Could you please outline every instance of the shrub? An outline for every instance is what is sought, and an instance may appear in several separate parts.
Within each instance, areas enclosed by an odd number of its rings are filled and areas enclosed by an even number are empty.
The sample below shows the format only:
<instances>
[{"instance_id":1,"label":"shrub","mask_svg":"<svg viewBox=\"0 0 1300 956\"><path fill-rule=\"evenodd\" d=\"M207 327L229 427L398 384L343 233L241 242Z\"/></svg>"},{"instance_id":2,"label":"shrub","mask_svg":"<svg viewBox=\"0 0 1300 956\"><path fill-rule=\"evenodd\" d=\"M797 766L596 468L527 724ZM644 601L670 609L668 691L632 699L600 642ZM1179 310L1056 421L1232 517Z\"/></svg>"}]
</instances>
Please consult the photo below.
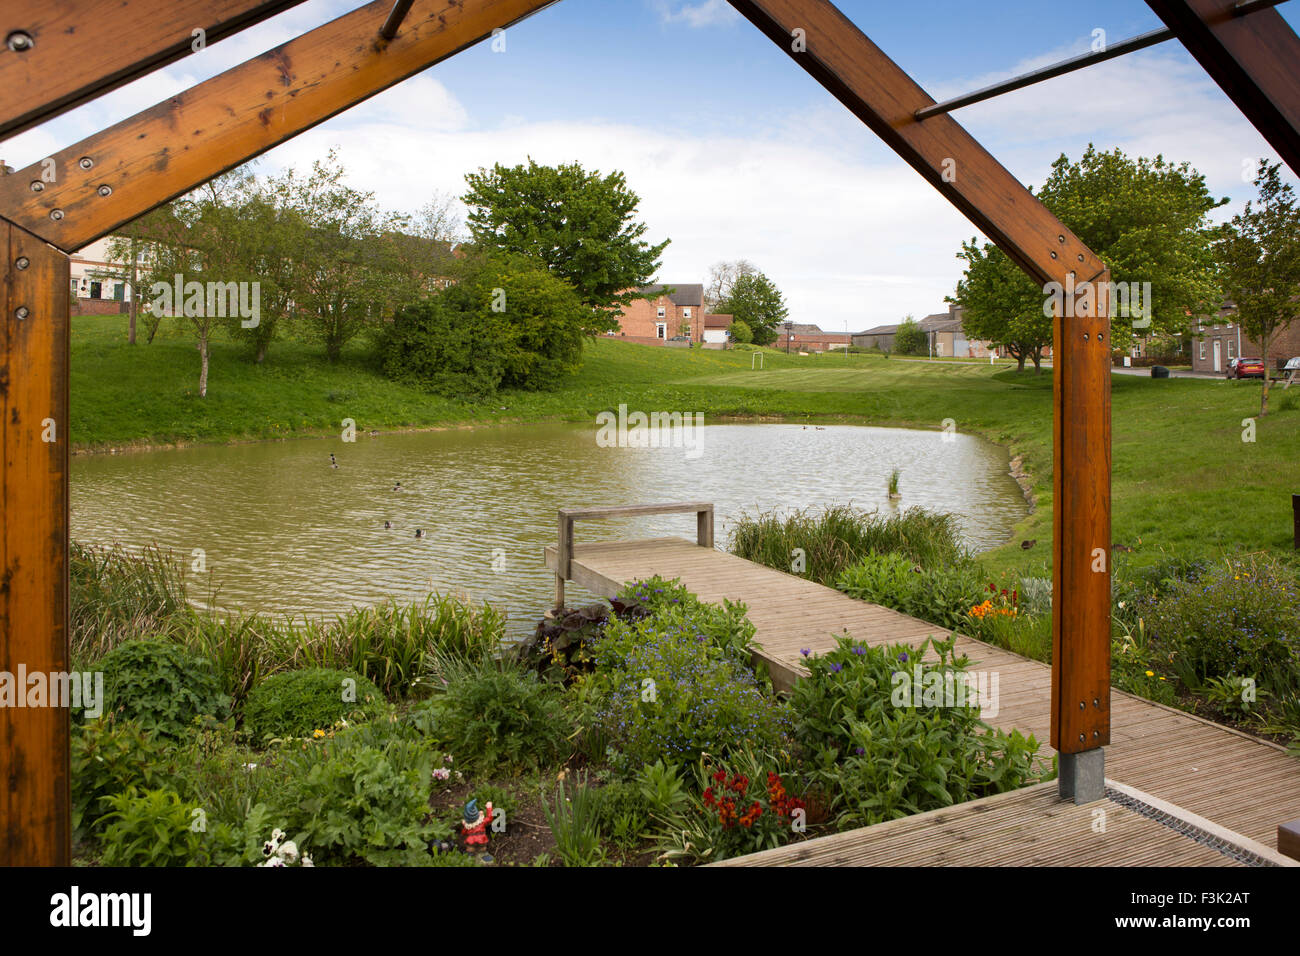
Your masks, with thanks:
<instances>
[{"instance_id":1,"label":"shrub","mask_svg":"<svg viewBox=\"0 0 1300 956\"><path fill-rule=\"evenodd\" d=\"M534 674L509 666L502 668L489 664L454 679L442 694L426 706L433 735L451 751L461 766L486 772L513 771L546 767L565 760L569 753L568 736L574 732L557 688L541 682Z\"/></svg>"},{"instance_id":2,"label":"shrub","mask_svg":"<svg viewBox=\"0 0 1300 956\"><path fill-rule=\"evenodd\" d=\"M753 341L753 332L749 325L743 321L739 320L734 320L728 329L732 342L738 344L751 344Z\"/></svg>"},{"instance_id":3,"label":"shrub","mask_svg":"<svg viewBox=\"0 0 1300 956\"><path fill-rule=\"evenodd\" d=\"M595 803L594 815L596 828L615 843L626 848L634 846L650 823L649 807L640 787L635 783L614 781L594 791L593 795Z\"/></svg>"},{"instance_id":4,"label":"shrub","mask_svg":"<svg viewBox=\"0 0 1300 956\"><path fill-rule=\"evenodd\" d=\"M174 791L162 789L138 791L133 785L125 792L108 797L105 802L111 811L104 818L108 822L104 832L102 864L106 866L201 866L210 864L211 856L201 809L185 801Z\"/></svg>"},{"instance_id":5,"label":"shrub","mask_svg":"<svg viewBox=\"0 0 1300 956\"><path fill-rule=\"evenodd\" d=\"M625 585L612 602L620 618L627 621L641 620L653 616L661 629L689 630L722 652L723 656L744 670L753 669L753 652L759 647L755 641L756 629L748 619L746 604L724 599L721 604L703 602L681 585L679 579L667 580L657 576ZM606 657L610 654L614 645L606 645Z\"/></svg>"},{"instance_id":6,"label":"shrub","mask_svg":"<svg viewBox=\"0 0 1300 956\"><path fill-rule=\"evenodd\" d=\"M105 709L121 718L138 721L144 731L171 738L180 738L189 731L197 716L226 716L230 706L229 698L220 693L218 682L210 663L177 644L163 641L140 640L122 643L104 656L98 665L104 675Z\"/></svg>"},{"instance_id":7,"label":"shrub","mask_svg":"<svg viewBox=\"0 0 1300 956\"><path fill-rule=\"evenodd\" d=\"M347 730L333 738L310 744L287 760L291 785L281 810L287 820L286 830L300 835L294 839L303 851L310 852L316 862L354 863L361 860L377 866L430 864L429 843L451 838L451 827L429 816L432 754L427 743L394 737L379 745L374 734Z\"/></svg>"},{"instance_id":8,"label":"shrub","mask_svg":"<svg viewBox=\"0 0 1300 956\"><path fill-rule=\"evenodd\" d=\"M1052 776L1036 759L1037 740L993 729L980 719L978 705L963 694L927 703L920 688L961 688L966 661L953 656L954 641L927 641L917 648L904 645L871 648L841 637L832 652L808 660L809 675L795 683L792 705L795 715L795 736L803 747L812 779L831 793L840 826L862 826L1009 790ZM937 663L920 663L931 645L939 657ZM907 693L918 674L923 684Z\"/></svg>"},{"instance_id":9,"label":"shrub","mask_svg":"<svg viewBox=\"0 0 1300 956\"><path fill-rule=\"evenodd\" d=\"M833 505L820 513L801 511L784 517L774 512L740 516L731 532L730 549L740 557L831 586L844 571L871 554L899 554L926 568L959 561L963 556L957 516L914 508L890 515Z\"/></svg>"},{"instance_id":10,"label":"shrub","mask_svg":"<svg viewBox=\"0 0 1300 956\"><path fill-rule=\"evenodd\" d=\"M328 728L344 718L362 719L374 717L388 709L383 697L376 685L354 672L317 668L274 674L255 687L249 695L243 712L243 729L255 740L288 737L303 737Z\"/></svg>"},{"instance_id":11,"label":"shrub","mask_svg":"<svg viewBox=\"0 0 1300 956\"><path fill-rule=\"evenodd\" d=\"M894 351L901 355L927 355L929 343L927 334L916 321L909 316L897 328L894 339Z\"/></svg>"},{"instance_id":12,"label":"shrub","mask_svg":"<svg viewBox=\"0 0 1300 956\"><path fill-rule=\"evenodd\" d=\"M633 623L613 621L596 647L598 665L596 679L603 696L596 717L604 732L631 764L665 759L697 759L702 751L721 755L737 747L774 748L785 726L783 707L768 702L751 671L679 616L665 613Z\"/></svg>"},{"instance_id":13,"label":"shrub","mask_svg":"<svg viewBox=\"0 0 1300 956\"><path fill-rule=\"evenodd\" d=\"M901 554L872 554L846 570L835 583L836 588L855 598L888 607L950 629L962 627L970 622L970 610L984 601L988 594L977 567L968 564L924 569Z\"/></svg>"},{"instance_id":14,"label":"shrub","mask_svg":"<svg viewBox=\"0 0 1300 956\"><path fill-rule=\"evenodd\" d=\"M539 622L532 637L520 642L510 652L511 659L536 673L545 681L567 685L594 667L592 644L602 631L610 616L610 609L600 602L576 608Z\"/></svg>"},{"instance_id":15,"label":"shrub","mask_svg":"<svg viewBox=\"0 0 1300 956\"><path fill-rule=\"evenodd\" d=\"M72 822L75 841L96 838L103 830L102 816L109 811L103 800L136 786L146 789L175 789L178 785L178 767L171 750L161 738L144 732L137 722L108 716L75 726L71 739L71 774Z\"/></svg>"},{"instance_id":16,"label":"shrub","mask_svg":"<svg viewBox=\"0 0 1300 956\"><path fill-rule=\"evenodd\" d=\"M1263 554L1229 559L1204 572L1197 581L1171 581L1162 597L1153 600L1145 622L1158 653L1184 657L1200 680L1238 675L1255 678L1261 686L1271 687L1280 675L1300 673L1300 584L1294 571L1277 559Z\"/></svg>"}]
</instances>

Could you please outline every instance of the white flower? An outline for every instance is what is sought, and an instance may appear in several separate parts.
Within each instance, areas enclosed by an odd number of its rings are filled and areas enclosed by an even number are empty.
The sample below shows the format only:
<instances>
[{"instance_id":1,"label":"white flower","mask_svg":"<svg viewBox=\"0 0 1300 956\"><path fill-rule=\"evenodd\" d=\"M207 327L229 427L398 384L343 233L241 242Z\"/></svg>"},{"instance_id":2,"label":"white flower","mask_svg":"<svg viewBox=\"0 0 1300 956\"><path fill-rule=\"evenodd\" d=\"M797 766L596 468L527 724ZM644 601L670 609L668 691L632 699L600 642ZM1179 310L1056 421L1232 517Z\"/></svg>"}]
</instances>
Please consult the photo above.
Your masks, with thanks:
<instances>
[{"instance_id":1,"label":"white flower","mask_svg":"<svg viewBox=\"0 0 1300 956\"><path fill-rule=\"evenodd\" d=\"M298 859L299 853L298 849L293 841L287 841L278 851L281 858L288 863L293 863Z\"/></svg>"},{"instance_id":2,"label":"white flower","mask_svg":"<svg viewBox=\"0 0 1300 956\"><path fill-rule=\"evenodd\" d=\"M314 868L314 863L309 855L304 854L300 865L303 867L309 867Z\"/></svg>"}]
</instances>

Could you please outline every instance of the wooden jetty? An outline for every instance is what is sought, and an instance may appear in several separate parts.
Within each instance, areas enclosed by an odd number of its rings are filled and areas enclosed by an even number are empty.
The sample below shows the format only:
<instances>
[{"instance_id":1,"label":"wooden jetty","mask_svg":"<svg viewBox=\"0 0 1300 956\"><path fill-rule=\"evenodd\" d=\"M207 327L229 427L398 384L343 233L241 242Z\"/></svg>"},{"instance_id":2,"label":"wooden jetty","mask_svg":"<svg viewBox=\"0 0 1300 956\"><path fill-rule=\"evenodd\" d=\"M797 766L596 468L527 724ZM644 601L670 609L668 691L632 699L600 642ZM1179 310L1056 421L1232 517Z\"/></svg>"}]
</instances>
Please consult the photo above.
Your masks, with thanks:
<instances>
[{"instance_id":1,"label":"wooden jetty","mask_svg":"<svg viewBox=\"0 0 1300 956\"><path fill-rule=\"evenodd\" d=\"M560 543L545 550L545 562L557 575L557 601L563 601L563 577L603 596L613 596L626 582L655 576L675 578L704 601L744 601L757 632L758 656L767 663L777 689L788 689L803 671L803 648L814 654L829 651L842 633L873 646L898 642L918 644L928 637L948 638L950 631L889 609L860 601L820 584L751 562L713 548L713 506L702 503L675 505L572 509L559 512ZM1300 761L1277 745L1118 690L1112 690L1112 743L1106 748L1108 785L1128 788L1184 817L1208 820L1246 845L1277 850L1279 826L1300 818ZM986 705L985 718L993 725L1033 735L1049 753L1051 666L959 634L955 651L970 658L970 668L1000 675L997 715ZM574 542L575 520L677 512L697 513L697 539L667 538L580 544ZM1020 812L1039 823L1043 839L1058 839L1062 825L1076 829L1080 862L1106 863L1111 857L1088 858L1089 828L1074 826L1073 806L1057 799L1054 784L996 804L1001 813ZM896 822L823 839L841 842L842 855L815 840L763 854L758 862L799 862L811 851L820 866L837 860L850 866L876 859L871 845L903 830ZM1172 840L1166 864L1210 859L1177 843L1185 838L1163 825ZM963 855L960 860L943 853L941 842L922 863L1008 862L1003 856ZM978 821L986 811L972 804L940 812L961 827L961 812ZM1013 861L1024 864L1046 860L1030 841ZM926 814L911 825L924 826L940 818ZM1129 811L1117 806L1116 816L1126 821ZM967 848L972 853L985 844L976 841Z\"/></svg>"}]
</instances>

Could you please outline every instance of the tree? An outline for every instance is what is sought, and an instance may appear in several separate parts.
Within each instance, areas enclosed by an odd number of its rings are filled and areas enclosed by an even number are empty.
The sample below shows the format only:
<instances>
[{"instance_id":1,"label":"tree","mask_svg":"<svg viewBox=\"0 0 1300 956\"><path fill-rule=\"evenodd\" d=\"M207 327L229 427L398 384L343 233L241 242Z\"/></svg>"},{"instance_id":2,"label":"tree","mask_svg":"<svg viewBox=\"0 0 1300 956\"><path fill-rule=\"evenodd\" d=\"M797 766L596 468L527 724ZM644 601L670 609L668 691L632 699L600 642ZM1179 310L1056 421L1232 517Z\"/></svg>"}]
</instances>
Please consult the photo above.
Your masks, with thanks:
<instances>
[{"instance_id":1,"label":"tree","mask_svg":"<svg viewBox=\"0 0 1300 956\"><path fill-rule=\"evenodd\" d=\"M756 266L747 260L741 259L733 261L720 261L711 266L703 297L703 305L706 314L723 314L718 307L728 299L735 281L742 276L755 274L760 271Z\"/></svg>"},{"instance_id":2,"label":"tree","mask_svg":"<svg viewBox=\"0 0 1300 956\"><path fill-rule=\"evenodd\" d=\"M923 355L928 353L928 339L927 334L909 314L899 326L894 336L894 353L905 355Z\"/></svg>"},{"instance_id":3,"label":"tree","mask_svg":"<svg viewBox=\"0 0 1300 956\"><path fill-rule=\"evenodd\" d=\"M603 177L597 172L587 172L577 163L557 167L541 166L530 158L527 166L504 167L500 164L465 176L469 189L461 199L470 209L468 223L473 240L483 249L530 257L544 264L553 274L571 284L591 313L583 328L589 336L617 330L622 308L643 295L636 290L648 284L661 266L660 256L669 241L653 246L642 240L648 226L635 220L640 198L628 189L623 172L615 172Z\"/></svg>"},{"instance_id":4,"label":"tree","mask_svg":"<svg viewBox=\"0 0 1300 956\"><path fill-rule=\"evenodd\" d=\"M412 381L443 395L482 400L500 388L551 389L581 364L584 322L590 312L573 288L538 263L523 256L479 255L464 266L459 283L397 311L383 347L385 373L393 378Z\"/></svg>"},{"instance_id":5,"label":"tree","mask_svg":"<svg viewBox=\"0 0 1300 956\"><path fill-rule=\"evenodd\" d=\"M744 321L736 320L729 326L729 333L732 341L737 344L750 344L753 340L753 333L750 327Z\"/></svg>"},{"instance_id":6,"label":"tree","mask_svg":"<svg viewBox=\"0 0 1300 956\"><path fill-rule=\"evenodd\" d=\"M1261 160L1254 183L1259 193L1257 200L1248 201L1243 211L1223 226L1216 247L1225 294L1236 304L1238 324L1246 335L1260 343L1265 371L1261 397L1260 416L1267 415L1269 391L1269 346L1276 336L1295 321L1300 303L1300 214L1292 187L1282 182L1279 173L1280 165Z\"/></svg>"},{"instance_id":7,"label":"tree","mask_svg":"<svg viewBox=\"0 0 1300 956\"><path fill-rule=\"evenodd\" d=\"M734 321L742 322L751 329L754 345L769 345L778 339L778 327L789 314L781 292L764 274L756 272L739 276L732 285L728 298L718 306L719 314L731 314Z\"/></svg>"},{"instance_id":8,"label":"tree","mask_svg":"<svg viewBox=\"0 0 1300 956\"><path fill-rule=\"evenodd\" d=\"M1120 150L1099 153L1091 144L1076 164L1062 154L1037 197L1111 268L1111 279L1129 294L1112 300L1111 342L1121 346L1130 340L1135 329L1145 335L1185 335L1194 317L1219 308L1212 247L1214 232L1207 214L1227 201L1210 196L1202 175L1185 163L1171 164L1161 157L1130 159ZM966 274L952 300L966 309L966 335L1004 345L1023 368L1025 357L1033 357L1037 368L1043 347L1052 340L1052 317L1044 306L1048 292L1018 270L1002 252L986 242L981 248L971 239L957 256L967 262Z\"/></svg>"}]
</instances>

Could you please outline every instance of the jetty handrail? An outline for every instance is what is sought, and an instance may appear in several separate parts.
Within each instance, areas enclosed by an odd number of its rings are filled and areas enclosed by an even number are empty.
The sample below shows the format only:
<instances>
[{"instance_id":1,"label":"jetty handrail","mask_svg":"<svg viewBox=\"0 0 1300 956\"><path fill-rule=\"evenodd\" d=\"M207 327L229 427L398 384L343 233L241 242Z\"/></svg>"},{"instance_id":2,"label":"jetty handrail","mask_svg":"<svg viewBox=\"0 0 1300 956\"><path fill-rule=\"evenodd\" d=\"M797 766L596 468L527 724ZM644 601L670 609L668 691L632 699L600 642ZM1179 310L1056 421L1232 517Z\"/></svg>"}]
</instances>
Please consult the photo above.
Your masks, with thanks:
<instances>
[{"instance_id":1,"label":"jetty handrail","mask_svg":"<svg viewBox=\"0 0 1300 956\"><path fill-rule=\"evenodd\" d=\"M555 575L556 583L556 609L564 608L565 581L570 578L574 543L574 524L579 519L597 519L615 517L680 513L695 513L697 518L697 545L712 549L714 546L714 505L710 502L680 502L672 503L617 506L596 506L558 509L558 539Z\"/></svg>"}]
</instances>

